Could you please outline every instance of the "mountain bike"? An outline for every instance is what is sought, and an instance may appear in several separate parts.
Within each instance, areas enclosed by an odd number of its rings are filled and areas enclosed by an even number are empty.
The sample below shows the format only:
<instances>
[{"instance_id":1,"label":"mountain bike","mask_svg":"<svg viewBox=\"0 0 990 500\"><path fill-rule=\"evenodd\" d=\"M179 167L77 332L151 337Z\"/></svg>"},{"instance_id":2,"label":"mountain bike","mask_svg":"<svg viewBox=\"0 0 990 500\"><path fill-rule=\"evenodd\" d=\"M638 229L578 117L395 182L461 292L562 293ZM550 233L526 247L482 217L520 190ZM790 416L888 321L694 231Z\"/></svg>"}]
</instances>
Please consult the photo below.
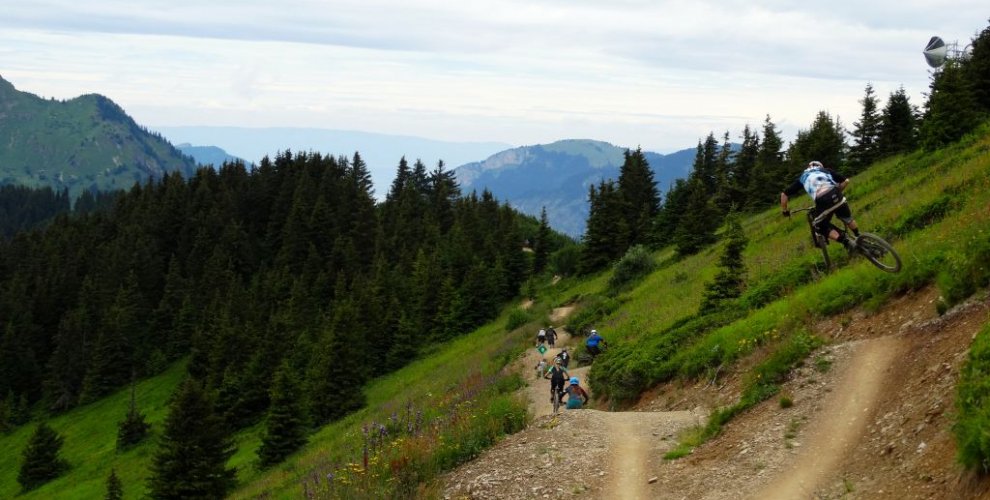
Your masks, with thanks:
<instances>
[{"instance_id":1,"label":"mountain bike","mask_svg":"<svg viewBox=\"0 0 990 500\"><path fill-rule=\"evenodd\" d=\"M552 395L553 414L557 414L561 405L561 401L564 395L564 391L563 388L558 388L554 392L553 397Z\"/></svg>"},{"instance_id":2,"label":"mountain bike","mask_svg":"<svg viewBox=\"0 0 990 500\"><path fill-rule=\"evenodd\" d=\"M857 253L863 256L879 269L891 273L899 272L902 266L900 257L889 243L882 238L874 234L864 232L857 236L850 235L847 227L840 228L834 225L832 227L851 240ZM813 211L813 207L807 207L795 210L790 213L807 212L807 220L810 228L813 245L821 250L825 264L826 272L831 269L831 261L827 247L830 239L815 230L815 226L831 212L847 202L844 197L841 202L822 214L816 216Z\"/></svg>"}]
</instances>

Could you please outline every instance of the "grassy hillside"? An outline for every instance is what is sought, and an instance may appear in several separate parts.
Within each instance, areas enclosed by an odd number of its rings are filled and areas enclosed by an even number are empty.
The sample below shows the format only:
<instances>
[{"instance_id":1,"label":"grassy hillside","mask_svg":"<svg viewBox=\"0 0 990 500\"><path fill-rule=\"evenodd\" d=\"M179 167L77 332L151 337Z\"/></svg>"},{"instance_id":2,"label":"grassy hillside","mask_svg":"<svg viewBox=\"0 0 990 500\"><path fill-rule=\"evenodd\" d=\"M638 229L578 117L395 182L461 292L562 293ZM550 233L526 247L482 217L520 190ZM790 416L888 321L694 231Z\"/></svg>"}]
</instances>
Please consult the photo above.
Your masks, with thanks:
<instances>
[{"instance_id":1,"label":"grassy hillside","mask_svg":"<svg viewBox=\"0 0 990 500\"><path fill-rule=\"evenodd\" d=\"M137 125L132 118L108 98L94 94L81 96L67 101L46 100L30 93L18 91L7 81L0 79L0 148L0 184L15 184L36 187L49 186L57 190L68 188L74 197L86 189L108 190L129 188L136 182L142 182L150 176L160 177L165 172L180 171L187 175L195 169L195 164L160 136L154 135Z\"/></svg>"},{"instance_id":2,"label":"grassy hillside","mask_svg":"<svg viewBox=\"0 0 990 500\"><path fill-rule=\"evenodd\" d=\"M960 143L934 153L919 153L891 158L854 177L847 195L862 229L889 237L904 260L904 271L894 275L881 272L859 257L850 261L838 244L831 248L839 269L822 274L803 219L783 219L774 207L743 221L749 244L744 252L748 286L737 307L714 315L696 316L705 283L714 276L721 245L679 261L669 249L655 253L660 268L617 296L608 292L608 272L587 278L570 278L539 290L535 307L521 318L530 322L506 332L509 317L524 314L508 307L496 321L445 345L396 373L375 380L367 387L368 405L360 411L315 432L306 447L275 468L258 470L255 453L260 442L260 426L237 435L238 450L230 464L238 468L239 487L233 497L297 498L306 495L353 497L359 487L370 497L435 494L430 485L437 472L474 456L501 434L519 429L524 406L509 394L518 382L501 370L527 344L531 333L555 305L576 304L580 308L570 321L572 328L597 327L612 346L594 365L590 377L595 393L620 406L636 399L643 390L669 380L689 380L737 371L745 381L740 398L715 413L711 426L696 436L700 441L741 410L773 395L783 374L822 341L812 336L807 326L819 318L860 306L875 307L904 291L937 282L946 307L990 282L990 209L990 125ZM120 455L113 452L114 423L123 417L129 397L125 391L49 421L65 438L64 454L72 466L68 474L22 498L99 497L109 468L116 467L128 498L142 497L153 445L150 441ZM183 366L174 366L167 373L138 384L138 404L159 433L167 398L182 377ZM34 424L0 438L0 498L13 497L19 490L15 480L21 451ZM392 472L399 479L390 482L384 477ZM367 456L369 473L361 472Z\"/></svg>"}]
</instances>

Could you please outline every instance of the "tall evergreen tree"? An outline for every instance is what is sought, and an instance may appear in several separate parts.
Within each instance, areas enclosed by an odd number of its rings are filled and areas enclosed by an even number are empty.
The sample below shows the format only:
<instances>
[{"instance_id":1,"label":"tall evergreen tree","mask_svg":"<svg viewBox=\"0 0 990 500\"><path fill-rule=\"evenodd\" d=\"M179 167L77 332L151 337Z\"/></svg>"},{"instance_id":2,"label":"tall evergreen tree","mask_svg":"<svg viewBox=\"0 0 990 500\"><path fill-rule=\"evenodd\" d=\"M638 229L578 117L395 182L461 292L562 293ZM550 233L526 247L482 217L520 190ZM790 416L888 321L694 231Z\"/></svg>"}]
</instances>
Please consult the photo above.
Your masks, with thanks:
<instances>
[{"instance_id":1,"label":"tall evergreen tree","mask_svg":"<svg viewBox=\"0 0 990 500\"><path fill-rule=\"evenodd\" d=\"M918 129L917 110L910 103L905 90L903 86L891 94L881 116L881 123L878 140L878 147L882 156L889 156L910 151L916 148L918 144Z\"/></svg>"},{"instance_id":2,"label":"tall evergreen tree","mask_svg":"<svg viewBox=\"0 0 990 500\"><path fill-rule=\"evenodd\" d=\"M745 208L748 203L748 190L756 167L760 146L759 136L748 124L744 127L740 149L733 159L731 166L730 187L730 193L731 205L741 209Z\"/></svg>"},{"instance_id":3,"label":"tall evergreen tree","mask_svg":"<svg viewBox=\"0 0 990 500\"><path fill-rule=\"evenodd\" d=\"M762 130L761 141L755 167L748 190L747 203L751 208L764 207L774 201L779 193L782 186L786 184L788 176L788 168L783 159L783 141L769 115L765 119Z\"/></svg>"},{"instance_id":4,"label":"tall evergreen tree","mask_svg":"<svg viewBox=\"0 0 990 500\"><path fill-rule=\"evenodd\" d=\"M171 404L159 445L153 460L150 483L151 497L157 499L210 499L223 498L234 484L236 471L225 466L234 451L232 440L222 419L214 413L213 402L200 383L192 379L188 379L179 386Z\"/></svg>"},{"instance_id":5,"label":"tall evergreen tree","mask_svg":"<svg viewBox=\"0 0 990 500\"><path fill-rule=\"evenodd\" d=\"M549 255L550 233L550 229L545 205L541 210L540 221L538 230L532 246L533 252L533 270L534 274L539 274L545 269Z\"/></svg>"},{"instance_id":6,"label":"tall evergreen tree","mask_svg":"<svg viewBox=\"0 0 990 500\"><path fill-rule=\"evenodd\" d=\"M629 229L628 224L623 214L623 203L614 181L602 181L596 190L593 184L589 189L589 215L583 240L584 244L579 268L582 273L590 273L601 269L620 257L628 246L629 238Z\"/></svg>"},{"instance_id":7,"label":"tall evergreen tree","mask_svg":"<svg viewBox=\"0 0 990 500\"><path fill-rule=\"evenodd\" d=\"M820 111L817 115L809 130L799 131L794 141L788 149L789 170L784 170L787 177L801 171L810 161L815 160L822 162L825 166L839 170L844 170L844 162L846 146L843 128L838 118L833 119L826 111ZM778 192L785 183L780 183L777 188Z\"/></svg>"},{"instance_id":8,"label":"tall evergreen tree","mask_svg":"<svg viewBox=\"0 0 990 500\"><path fill-rule=\"evenodd\" d=\"M125 284L118 289L118 293L105 318L91 356L89 366L83 384L81 401L90 402L109 393L129 380L133 371L132 358L132 346L127 338L135 335L139 323L137 300L137 283L134 275L130 275Z\"/></svg>"},{"instance_id":9,"label":"tall evergreen tree","mask_svg":"<svg viewBox=\"0 0 990 500\"><path fill-rule=\"evenodd\" d=\"M723 136L723 142L719 149L716 159L716 186L714 194L714 200L715 204L721 212L728 212L733 205L735 183L733 177L734 172L732 162L733 151L729 133L727 130Z\"/></svg>"},{"instance_id":10,"label":"tall evergreen tree","mask_svg":"<svg viewBox=\"0 0 990 500\"><path fill-rule=\"evenodd\" d=\"M43 421L36 428L22 454L23 460L17 477L17 481L25 491L31 490L59 476L69 468L68 463L60 457L59 453L64 440L61 436Z\"/></svg>"},{"instance_id":11,"label":"tall evergreen tree","mask_svg":"<svg viewBox=\"0 0 990 500\"><path fill-rule=\"evenodd\" d=\"M302 396L292 368L286 360L275 373L269 393L271 403L269 407L264 434L258 453L261 464L267 466L281 462L287 456L301 447L306 442L305 431L305 423L301 401Z\"/></svg>"},{"instance_id":12,"label":"tall evergreen tree","mask_svg":"<svg viewBox=\"0 0 990 500\"><path fill-rule=\"evenodd\" d=\"M365 343L356 324L354 305L346 297L342 297L334 304L334 317L310 363L309 370L308 394L310 398L310 409L315 424L323 424L337 419L362 407L366 403L362 385L365 379L365 370L369 368L379 368L384 364L376 362L373 367L367 367L363 361L365 357Z\"/></svg>"},{"instance_id":13,"label":"tall evergreen tree","mask_svg":"<svg viewBox=\"0 0 990 500\"><path fill-rule=\"evenodd\" d=\"M116 473L115 469L111 469L111 474L107 477L106 488L106 492L103 500L123 500L123 488L122 483Z\"/></svg>"},{"instance_id":14,"label":"tall evergreen tree","mask_svg":"<svg viewBox=\"0 0 990 500\"><path fill-rule=\"evenodd\" d=\"M706 246L716 241L715 232L721 223L722 215L715 205L702 180L692 175L687 184L686 201L685 211L681 218L673 236L677 251L681 255L688 255L696 253Z\"/></svg>"},{"instance_id":15,"label":"tall evergreen tree","mask_svg":"<svg viewBox=\"0 0 990 500\"><path fill-rule=\"evenodd\" d=\"M976 101L983 113L990 113L990 24L972 40L970 56L966 62L964 69L966 78L970 83Z\"/></svg>"},{"instance_id":16,"label":"tall evergreen tree","mask_svg":"<svg viewBox=\"0 0 990 500\"><path fill-rule=\"evenodd\" d=\"M973 130L982 118L971 82L965 76L960 62L951 59L933 75L925 113L920 128L920 138L921 146L928 150L933 150L958 140L967 133Z\"/></svg>"},{"instance_id":17,"label":"tall evergreen tree","mask_svg":"<svg viewBox=\"0 0 990 500\"><path fill-rule=\"evenodd\" d=\"M863 106L860 120L854 123L852 134L854 143L850 149L849 160L849 174L855 173L862 170L879 159L881 153L879 139L882 120L878 107L872 84L868 83L865 90L864 98L860 102Z\"/></svg>"},{"instance_id":18,"label":"tall evergreen tree","mask_svg":"<svg viewBox=\"0 0 990 500\"><path fill-rule=\"evenodd\" d=\"M620 195L622 215L628 228L629 233L625 248L617 249L618 254L624 254L629 246L646 243L651 237L653 220L659 212L660 204L660 195L655 183L653 172L640 147L634 151L626 150L624 154L624 162L620 169L617 188Z\"/></svg>"}]
</instances>

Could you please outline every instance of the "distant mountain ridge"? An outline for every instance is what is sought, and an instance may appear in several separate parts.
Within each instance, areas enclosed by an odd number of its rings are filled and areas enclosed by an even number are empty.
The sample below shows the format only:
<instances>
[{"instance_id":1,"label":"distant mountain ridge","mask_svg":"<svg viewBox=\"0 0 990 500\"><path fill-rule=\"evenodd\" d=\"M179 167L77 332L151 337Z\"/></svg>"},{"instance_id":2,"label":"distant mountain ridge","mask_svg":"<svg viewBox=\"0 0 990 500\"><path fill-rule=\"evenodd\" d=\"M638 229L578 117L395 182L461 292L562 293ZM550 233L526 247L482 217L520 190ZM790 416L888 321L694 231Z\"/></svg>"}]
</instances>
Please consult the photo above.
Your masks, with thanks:
<instances>
[{"instance_id":1,"label":"distant mountain ridge","mask_svg":"<svg viewBox=\"0 0 990 500\"><path fill-rule=\"evenodd\" d=\"M49 186L57 190L68 189L73 198L85 190L126 189L151 177L160 177L167 172L180 172L187 176L194 172L196 166L192 158L185 156L162 137L139 126L123 109L108 98L97 94L90 94L63 101L42 98L30 93L19 91L9 82L0 78L0 183L38 187Z\"/></svg>"},{"instance_id":2,"label":"distant mountain ridge","mask_svg":"<svg viewBox=\"0 0 990 500\"><path fill-rule=\"evenodd\" d=\"M232 163L239 161L249 164L254 162L246 162L240 158L229 154L223 149L216 146L194 146L188 143L176 144L176 148L180 150L184 155L192 157L198 165L220 167L223 163L228 162Z\"/></svg>"},{"instance_id":3,"label":"distant mountain ridge","mask_svg":"<svg viewBox=\"0 0 990 500\"><path fill-rule=\"evenodd\" d=\"M454 170L463 191L488 189L499 199L508 201L514 208L531 215L538 216L545 205L550 224L555 229L576 238L583 234L588 213L588 191L590 186L604 179L617 179L627 148L600 141L581 139L568 139L549 144L519 147L500 152L483 161L465 164ZM677 178L686 178L692 167L696 152L694 147L666 155L652 152L643 152L652 169L658 189L664 193Z\"/></svg>"},{"instance_id":4,"label":"distant mountain ridge","mask_svg":"<svg viewBox=\"0 0 990 500\"><path fill-rule=\"evenodd\" d=\"M420 158L429 169L434 168L439 160L443 160L449 170L455 166L482 158L511 147L510 144L495 142L453 142L413 136L373 133L360 131L294 127L271 127L257 128L222 126L157 126L153 128L175 143L210 144L222 148L230 154L242 158L249 164L258 162L265 156L273 157L281 151L314 151L335 156L343 155L349 157L358 151L367 165L371 174L376 196L379 200L383 199L396 172L400 160L403 156L411 163Z\"/></svg>"}]
</instances>

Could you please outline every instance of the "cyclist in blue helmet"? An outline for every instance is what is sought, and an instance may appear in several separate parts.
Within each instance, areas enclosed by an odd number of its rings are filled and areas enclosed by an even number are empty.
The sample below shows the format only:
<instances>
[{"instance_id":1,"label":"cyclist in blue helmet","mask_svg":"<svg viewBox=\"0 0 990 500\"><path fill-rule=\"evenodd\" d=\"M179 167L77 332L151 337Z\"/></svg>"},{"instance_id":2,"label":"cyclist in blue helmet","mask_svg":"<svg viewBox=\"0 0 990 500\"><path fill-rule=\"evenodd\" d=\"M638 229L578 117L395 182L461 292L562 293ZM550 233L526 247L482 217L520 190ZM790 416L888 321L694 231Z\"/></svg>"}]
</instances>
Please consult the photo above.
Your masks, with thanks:
<instances>
[{"instance_id":1,"label":"cyclist in blue helmet","mask_svg":"<svg viewBox=\"0 0 990 500\"><path fill-rule=\"evenodd\" d=\"M568 409L580 409L588 402L589 398L588 394L579 384L579 379L576 377L570 377L570 384L565 391L568 396L566 407Z\"/></svg>"},{"instance_id":2,"label":"cyclist in blue helmet","mask_svg":"<svg viewBox=\"0 0 990 500\"><path fill-rule=\"evenodd\" d=\"M849 179L832 169L826 168L820 161L811 161L799 177L780 194L780 204L783 215L790 216L788 205L789 197L800 194L802 190L808 193L815 201L814 215L827 214L815 225L816 231L834 241L838 241L852 253L854 247L854 242L848 238L831 224L832 215L837 215L849 228L855 236L859 236L858 226L852 216L848 203L844 202L843 192L849 183Z\"/></svg>"}]
</instances>

